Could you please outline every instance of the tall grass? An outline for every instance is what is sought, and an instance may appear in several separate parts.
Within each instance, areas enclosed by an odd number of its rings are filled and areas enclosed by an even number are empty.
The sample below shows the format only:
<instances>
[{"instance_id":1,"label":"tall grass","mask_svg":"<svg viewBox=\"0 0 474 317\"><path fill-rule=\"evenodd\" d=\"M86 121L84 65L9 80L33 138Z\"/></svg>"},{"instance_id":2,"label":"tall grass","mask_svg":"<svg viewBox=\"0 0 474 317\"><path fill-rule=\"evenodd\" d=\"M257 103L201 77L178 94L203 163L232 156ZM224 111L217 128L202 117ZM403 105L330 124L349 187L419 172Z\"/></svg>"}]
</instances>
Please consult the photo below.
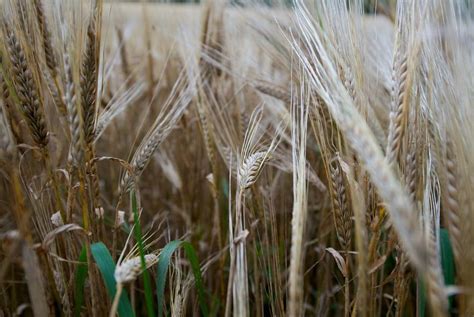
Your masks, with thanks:
<instances>
[{"instance_id":1,"label":"tall grass","mask_svg":"<svg viewBox=\"0 0 474 317\"><path fill-rule=\"evenodd\" d=\"M451 0L399 0L385 5L354 0L295 1L291 8L284 4L269 7L254 0L238 4L216 1L190 6L108 3L101 0L6 0L1 3L0 60L0 315L129 316L181 316L468 316L474 314L474 255L473 144L474 57L472 9L470 2Z\"/></svg>"}]
</instances>

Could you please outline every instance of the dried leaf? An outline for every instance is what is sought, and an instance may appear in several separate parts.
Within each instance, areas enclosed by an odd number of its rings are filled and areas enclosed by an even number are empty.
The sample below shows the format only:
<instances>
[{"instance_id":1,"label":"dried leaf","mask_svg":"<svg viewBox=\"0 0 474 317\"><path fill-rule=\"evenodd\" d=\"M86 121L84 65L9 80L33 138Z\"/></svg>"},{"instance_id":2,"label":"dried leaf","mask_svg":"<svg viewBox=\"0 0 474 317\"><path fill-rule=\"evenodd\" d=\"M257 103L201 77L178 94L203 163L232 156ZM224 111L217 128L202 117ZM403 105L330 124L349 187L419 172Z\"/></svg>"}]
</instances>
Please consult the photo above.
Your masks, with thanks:
<instances>
[{"instance_id":1,"label":"dried leaf","mask_svg":"<svg viewBox=\"0 0 474 317\"><path fill-rule=\"evenodd\" d=\"M71 223L69 224L63 225L55 229L47 234L44 238L42 245L43 249L47 249L55 239L57 235L58 235L65 232L76 231L80 231L81 233L85 233L84 229L78 225L76 224Z\"/></svg>"},{"instance_id":2,"label":"dried leaf","mask_svg":"<svg viewBox=\"0 0 474 317\"><path fill-rule=\"evenodd\" d=\"M369 275L372 274L378 270L385 262L388 256L384 255L383 256L376 260L373 264L371 268L370 268L368 273Z\"/></svg>"},{"instance_id":3,"label":"dried leaf","mask_svg":"<svg viewBox=\"0 0 474 317\"><path fill-rule=\"evenodd\" d=\"M326 252L327 250L333 257L334 258L339 269L345 278L346 276L347 278L347 268L346 263L343 257L338 251L333 248L326 248Z\"/></svg>"},{"instance_id":4,"label":"dried leaf","mask_svg":"<svg viewBox=\"0 0 474 317\"><path fill-rule=\"evenodd\" d=\"M36 254L31 247L31 246L24 242L22 250L22 262L23 268L25 272L25 276L31 301L32 308L35 316L50 316L46 296L46 292L38 258Z\"/></svg>"}]
</instances>

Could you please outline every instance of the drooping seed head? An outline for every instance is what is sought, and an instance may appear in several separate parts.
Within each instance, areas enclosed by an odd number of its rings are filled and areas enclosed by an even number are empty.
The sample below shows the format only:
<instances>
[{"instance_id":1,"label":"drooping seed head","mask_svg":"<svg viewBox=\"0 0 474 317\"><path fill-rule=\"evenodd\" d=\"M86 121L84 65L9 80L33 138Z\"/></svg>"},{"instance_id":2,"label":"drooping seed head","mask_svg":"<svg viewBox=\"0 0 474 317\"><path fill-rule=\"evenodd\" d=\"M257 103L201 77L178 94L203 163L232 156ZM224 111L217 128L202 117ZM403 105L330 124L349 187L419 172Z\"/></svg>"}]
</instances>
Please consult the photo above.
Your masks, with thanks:
<instances>
[{"instance_id":1,"label":"drooping seed head","mask_svg":"<svg viewBox=\"0 0 474 317\"><path fill-rule=\"evenodd\" d=\"M261 172L263 166L267 158L267 152L261 151L253 154L243 161L238 171L238 173L240 180L240 186L245 189L249 188L249 187L255 183L257 179Z\"/></svg>"},{"instance_id":2,"label":"drooping seed head","mask_svg":"<svg viewBox=\"0 0 474 317\"><path fill-rule=\"evenodd\" d=\"M141 260L139 256L132 258L124 261L117 266L114 273L114 277L117 283L124 283L134 281L142 272ZM158 261L158 256L154 254L148 254L144 256L145 258L145 265L147 269Z\"/></svg>"}]
</instances>

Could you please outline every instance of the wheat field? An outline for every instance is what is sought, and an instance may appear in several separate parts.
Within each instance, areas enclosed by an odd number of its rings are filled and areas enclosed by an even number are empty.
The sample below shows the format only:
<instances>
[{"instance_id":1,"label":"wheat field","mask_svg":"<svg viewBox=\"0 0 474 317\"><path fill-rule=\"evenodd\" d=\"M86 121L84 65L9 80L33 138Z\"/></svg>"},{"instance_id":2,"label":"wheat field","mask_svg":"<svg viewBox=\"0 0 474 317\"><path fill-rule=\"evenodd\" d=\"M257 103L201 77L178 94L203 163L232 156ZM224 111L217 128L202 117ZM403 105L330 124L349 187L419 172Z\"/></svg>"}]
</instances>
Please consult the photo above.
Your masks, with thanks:
<instances>
[{"instance_id":1,"label":"wheat field","mask_svg":"<svg viewBox=\"0 0 474 317\"><path fill-rule=\"evenodd\" d=\"M357 0L296 0L290 3L208 1L200 4L119 3L100 0L0 0L0 316L291 316L474 316L474 95L474 7L470 0L367 1Z\"/></svg>"}]
</instances>

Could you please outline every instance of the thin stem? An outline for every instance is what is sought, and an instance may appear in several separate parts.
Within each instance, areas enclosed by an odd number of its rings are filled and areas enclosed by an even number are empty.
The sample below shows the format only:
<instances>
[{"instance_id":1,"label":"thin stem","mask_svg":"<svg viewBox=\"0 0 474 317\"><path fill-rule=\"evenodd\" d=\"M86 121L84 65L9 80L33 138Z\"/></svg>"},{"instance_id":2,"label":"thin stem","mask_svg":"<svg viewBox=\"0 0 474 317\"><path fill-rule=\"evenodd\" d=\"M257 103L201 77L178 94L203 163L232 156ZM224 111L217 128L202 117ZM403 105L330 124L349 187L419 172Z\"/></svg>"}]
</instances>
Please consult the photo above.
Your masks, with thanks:
<instances>
[{"instance_id":1,"label":"thin stem","mask_svg":"<svg viewBox=\"0 0 474 317\"><path fill-rule=\"evenodd\" d=\"M116 291L112 305L110 312L109 317L115 317L117 313L117 310L119 301L123 288L123 284L121 283L117 283L117 287Z\"/></svg>"}]
</instances>

